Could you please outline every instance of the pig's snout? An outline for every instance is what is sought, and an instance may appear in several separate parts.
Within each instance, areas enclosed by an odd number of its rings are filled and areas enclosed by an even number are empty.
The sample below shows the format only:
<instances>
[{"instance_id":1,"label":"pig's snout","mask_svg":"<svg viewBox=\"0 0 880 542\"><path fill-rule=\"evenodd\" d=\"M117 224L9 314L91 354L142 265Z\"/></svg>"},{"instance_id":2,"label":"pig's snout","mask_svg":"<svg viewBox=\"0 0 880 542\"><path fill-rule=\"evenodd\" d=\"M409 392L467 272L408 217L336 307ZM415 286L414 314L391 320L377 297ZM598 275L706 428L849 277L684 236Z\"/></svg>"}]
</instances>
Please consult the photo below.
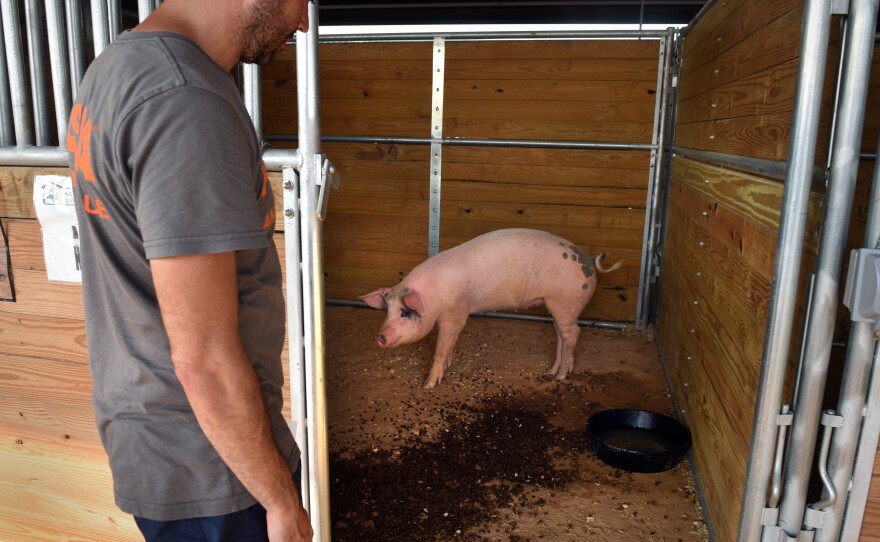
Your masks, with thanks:
<instances>
[{"instance_id":1,"label":"pig's snout","mask_svg":"<svg viewBox=\"0 0 880 542\"><path fill-rule=\"evenodd\" d=\"M385 335L381 333L379 333L374 336L374 341L377 346L381 348L383 348L387 347L387 339Z\"/></svg>"}]
</instances>

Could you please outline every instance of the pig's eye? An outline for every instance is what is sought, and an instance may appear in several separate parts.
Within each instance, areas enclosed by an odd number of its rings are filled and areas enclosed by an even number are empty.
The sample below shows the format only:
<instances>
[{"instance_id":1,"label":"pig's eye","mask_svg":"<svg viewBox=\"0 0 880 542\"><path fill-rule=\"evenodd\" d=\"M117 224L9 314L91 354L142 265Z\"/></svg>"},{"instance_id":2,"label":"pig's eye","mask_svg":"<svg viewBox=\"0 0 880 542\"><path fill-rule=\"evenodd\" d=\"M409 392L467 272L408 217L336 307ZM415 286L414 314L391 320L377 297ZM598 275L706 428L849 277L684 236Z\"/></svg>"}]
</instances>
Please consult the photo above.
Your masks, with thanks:
<instances>
[{"instance_id":1,"label":"pig's eye","mask_svg":"<svg viewBox=\"0 0 880 542\"><path fill-rule=\"evenodd\" d=\"M405 307L401 309L401 317L404 318L410 319L414 319L419 316L417 312L415 310Z\"/></svg>"}]
</instances>

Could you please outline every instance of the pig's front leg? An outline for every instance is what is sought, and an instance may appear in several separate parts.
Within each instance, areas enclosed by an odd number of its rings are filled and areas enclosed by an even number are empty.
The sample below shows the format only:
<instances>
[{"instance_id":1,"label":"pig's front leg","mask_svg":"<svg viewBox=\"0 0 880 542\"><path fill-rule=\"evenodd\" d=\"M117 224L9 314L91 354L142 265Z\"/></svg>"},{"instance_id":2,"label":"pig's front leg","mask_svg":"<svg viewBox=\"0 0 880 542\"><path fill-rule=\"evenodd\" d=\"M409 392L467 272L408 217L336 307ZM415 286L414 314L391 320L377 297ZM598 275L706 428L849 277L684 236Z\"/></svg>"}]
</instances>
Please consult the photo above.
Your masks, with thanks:
<instances>
[{"instance_id":1,"label":"pig's front leg","mask_svg":"<svg viewBox=\"0 0 880 542\"><path fill-rule=\"evenodd\" d=\"M436 348L433 363L428 377L424 385L425 390L433 388L441 382L445 371L451 363L453 350L459 336L467 320L467 315L463 318L459 318L443 319L438 322L438 335Z\"/></svg>"}]
</instances>

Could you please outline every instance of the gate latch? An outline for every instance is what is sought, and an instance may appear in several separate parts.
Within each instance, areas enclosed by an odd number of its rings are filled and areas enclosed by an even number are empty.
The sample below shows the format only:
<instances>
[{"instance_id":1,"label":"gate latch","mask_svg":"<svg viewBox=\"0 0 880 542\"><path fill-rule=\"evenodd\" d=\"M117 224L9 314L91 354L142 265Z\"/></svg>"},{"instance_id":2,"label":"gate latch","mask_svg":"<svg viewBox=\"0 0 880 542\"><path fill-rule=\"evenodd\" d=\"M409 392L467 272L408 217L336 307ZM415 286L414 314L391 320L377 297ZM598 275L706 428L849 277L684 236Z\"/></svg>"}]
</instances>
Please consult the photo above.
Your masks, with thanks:
<instances>
[{"instance_id":1,"label":"gate latch","mask_svg":"<svg viewBox=\"0 0 880 542\"><path fill-rule=\"evenodd\" d=\"M852 312L851 320L858 322L872 322L874 332L880 332L880 249L867 249L863 248L851 252L849 267L843 303Z\"/></svg>"}]
</instances>

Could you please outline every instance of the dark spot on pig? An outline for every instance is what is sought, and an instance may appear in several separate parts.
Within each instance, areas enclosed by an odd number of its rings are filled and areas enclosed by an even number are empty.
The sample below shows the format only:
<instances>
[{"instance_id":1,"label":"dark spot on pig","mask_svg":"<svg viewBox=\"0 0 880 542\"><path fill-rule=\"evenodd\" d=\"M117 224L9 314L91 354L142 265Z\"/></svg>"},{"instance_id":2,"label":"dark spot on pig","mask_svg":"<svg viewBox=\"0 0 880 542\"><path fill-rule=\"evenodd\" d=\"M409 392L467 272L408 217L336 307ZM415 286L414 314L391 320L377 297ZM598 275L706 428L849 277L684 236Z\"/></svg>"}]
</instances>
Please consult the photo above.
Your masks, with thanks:
<instances>
[{"instance_id":1,"label":"dark spot on pig","mask_svg":"<svg viewBox=\"0 0 880 542\"><path fill-rule=\"evenodd\" d=\"M564 243L560 241L559 244L559 245L564 247L565 245Z\"/></svg>"},{"instance_id":2,"label":"dark spot on pig","mask_svg":"<svg viewBox=\"0 0 880 542\"><path fill-rule=\"evenodd\" d=\"M587 290L589 286L588 287L588 283L583 283L582 286L582 290Z\"/></svg>"},{"instance_id":3,"label":"dark spot on pig","mask_svg":"<svg viewBox=\"0 0 880 542\"><path fill-rule=\"evenodd\" d=\"M565 259L568 259L568 253L563 253L562 257Z\"/></svg>"},{"instance_id":4,"label":"dark spot on pig","mask_svg":"<svg viewBox=\"0 0 880 542\"><path fill-rule=\"evenodd\" d=\"M589 278L595 275L595 267L594 260L581 249L575 245L570 245L570 249L577 255L578 259L576 260L574 256L571 258L575 261L580 261L582 264L581 269L585 277Z\"/></svg>"},{"instance_id":5,"label":"dark spot on pig","mask_svg":"<svg viewBox=\"0 0 880 542\"><path fill-rule=\"evenodd\" d=\"M571 257L572 261L577 262L578 258L576 254L573 254Z\"/></svg>"}]
</instances>

